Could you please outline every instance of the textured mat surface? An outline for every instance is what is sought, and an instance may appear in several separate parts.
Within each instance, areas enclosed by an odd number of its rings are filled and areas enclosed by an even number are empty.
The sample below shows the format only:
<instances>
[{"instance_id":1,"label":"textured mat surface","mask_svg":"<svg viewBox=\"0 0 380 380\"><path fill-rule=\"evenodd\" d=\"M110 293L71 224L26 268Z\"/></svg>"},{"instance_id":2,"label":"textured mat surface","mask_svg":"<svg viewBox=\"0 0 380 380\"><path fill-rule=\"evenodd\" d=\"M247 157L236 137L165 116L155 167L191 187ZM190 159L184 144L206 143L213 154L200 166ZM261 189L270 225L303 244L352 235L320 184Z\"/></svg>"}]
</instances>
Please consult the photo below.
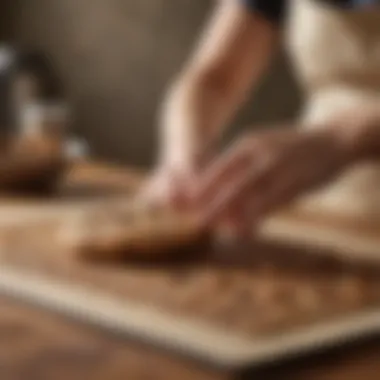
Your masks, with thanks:
<instances>
[{"instance_id":1,"label":"textured mat surface","mask_svg":"<svg viewBox=\"0 0 380 380\"><path fill-rule=\"evenodd\" d=\"M315 256L309 258L305 250L303 258L290 260L293 252L270 244L258 244L221 255L216 252L200 252L195 259L145 266L126 262L107 265L99 265L79 260L57 238L57 224L50 222L16 228L2 233L2 287L14 295L18 293L41 303L73 316L80 310L81 318L108 328L116 327L118 331L139 336L147 340L182 351L198 358L232 365L265 360L297 349L325 343L325 339L342 340L348 333L360 334L369 329L380 329L380 277L364 268L353 267ZM16 277L9 277L11 285L7 290L6 267L11 268Z\"/></svg>"},{"instance_id":2,"label":"textured mat surface","mask_svg":"<svg viewBox=\"0 0 380 380\"><path fill-rule=\"evenodd\" d=\"M155 344L179 351L189 356L229 366L259 362L340 341L380 329L380 276L375 268L346 264L336 260L336 255L315 254L304 244L302 249L264 242L221 252L207 249L192 252L187 258L148 266L124 262L102 265L79 260L59 238L60 221L70 222L79 210L113 200L103 196L97 198L66 196L42 202L28 201L28 208L22 199L5 202L0 215L0 291L58 311L86 322L129 335L134 335ZM325 254L323 243L320 251Z\"/></svg>"},{"instance_id":3,"label":"textured mat surface","mask_svg":"<svg viewBox=\"0 0 380 380\"><path fill-rule=\"evenodd\" d=\"M206 368L195 366L190 362L176 358L163 352L152 350L148 347L121 340L85 326L81 324L71 323L58 316L27 305L4 298L0 298L0 379L5 380L61 380L65 379L78 380L123 380L127 379L140 380L152 379L159 380L175 380L179 379L188 380L221 380L227 379L227 375L213 372Z\"/></svg>"}]
</instances>

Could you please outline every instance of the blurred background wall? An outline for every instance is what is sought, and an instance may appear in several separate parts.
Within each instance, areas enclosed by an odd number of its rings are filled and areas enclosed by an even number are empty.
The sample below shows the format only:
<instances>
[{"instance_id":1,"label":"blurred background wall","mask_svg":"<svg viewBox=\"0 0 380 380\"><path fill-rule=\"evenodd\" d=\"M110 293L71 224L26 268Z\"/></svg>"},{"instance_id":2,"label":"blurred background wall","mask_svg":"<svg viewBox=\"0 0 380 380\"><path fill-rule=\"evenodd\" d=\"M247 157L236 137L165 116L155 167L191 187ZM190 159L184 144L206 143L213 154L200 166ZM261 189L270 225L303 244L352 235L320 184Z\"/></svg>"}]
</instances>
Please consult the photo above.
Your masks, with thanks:
<instances>
[{"instance_id":1,"label":"blurred background wall","mask_svg":"<svg viewBox=\"0 0 380 380\"><path fill-rule=\"evenodd\" d=\"M165 87L187 57L208 15L214 4L214 0L2 0L0 6L0 36L1 40L14 41L44 49L52 58L65 81L75 112L75 129L89 140L93 150L97 155L117 161L145 166L151 164L156 152L156 112ZM236 134L241 126L271 122L293 117L299 105L299 96L287 66L285 57L280 55L271 73L258 92L252 95L252 99L238 117L232 132Z\"/></svg>"}]
</instances>

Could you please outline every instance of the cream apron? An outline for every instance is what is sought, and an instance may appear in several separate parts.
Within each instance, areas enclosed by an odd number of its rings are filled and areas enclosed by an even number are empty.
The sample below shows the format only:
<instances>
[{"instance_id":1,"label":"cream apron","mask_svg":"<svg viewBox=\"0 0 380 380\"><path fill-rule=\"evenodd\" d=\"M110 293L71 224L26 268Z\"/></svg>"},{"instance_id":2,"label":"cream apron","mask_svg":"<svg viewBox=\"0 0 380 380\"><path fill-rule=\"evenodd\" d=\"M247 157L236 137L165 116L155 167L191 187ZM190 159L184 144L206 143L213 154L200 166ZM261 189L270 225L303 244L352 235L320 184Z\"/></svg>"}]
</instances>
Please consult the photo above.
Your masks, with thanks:
<instances>
[{"instance_id":1,"label":"cream apron","mask_svg":"<svg viewBox=\"0 0 380 380\"><path fill-rule=\"evenodd\" d=\"M301 116L305 124L312 126L330 119L346 110L373 102L378 102L380 108L380 5L357 9L343 9L313 0L290 0L289 21L287 32L287 45L297 74L305 92L305 106ZM301 201L300 206L319 212L332 212L366 218L380 218L380 165L368 164L352 168L330 185Z\"/></svg>"}]
</instances>

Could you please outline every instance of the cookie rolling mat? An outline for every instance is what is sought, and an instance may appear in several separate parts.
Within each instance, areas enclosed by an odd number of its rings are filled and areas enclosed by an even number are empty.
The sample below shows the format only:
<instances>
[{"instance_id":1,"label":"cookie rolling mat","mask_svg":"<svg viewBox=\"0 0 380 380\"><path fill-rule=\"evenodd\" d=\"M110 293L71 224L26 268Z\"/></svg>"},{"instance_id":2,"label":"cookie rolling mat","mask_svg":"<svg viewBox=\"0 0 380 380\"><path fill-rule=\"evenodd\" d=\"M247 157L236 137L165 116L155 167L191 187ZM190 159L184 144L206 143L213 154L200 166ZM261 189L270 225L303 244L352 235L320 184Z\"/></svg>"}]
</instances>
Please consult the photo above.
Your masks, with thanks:
<instances>
[{"instance_id":1,"label":"cookie rolling mat","mask_svg":"<svg viewBox=\"0 0 380 380\"><path fill-rule=\"evenodd\" d=\"M315 240L310 232L312 228L302 230L298 238L296 233L304 219L289 213L269 221L263 228L261 242L244 247L234 247L235 252L218 252L218 248L205 248L204 259L185 260L174 265L168 262L150 266L123 262L105 265L79 260L62 244L56 232L63 219L67 222L76 213L77 205L72 207L48 207L49 211L19 222L14 218L11 230L1 219L0 236L1 251L0 289L2 293L60 313L68 317L126 337L131 337L218 367L233 369L281 360L350 341L380 331L380 278L364 266L350 265L351 257L359 258L360 250L364 248L366 257L374 257L373 247L375 242L373 234L359 234L357 241L349 228L335 226L334 238L326 233L318 221L309 224L318 231ZM341 252L345 235L351 239L347 265ZM332 251L331 255L314 253L315 245L320 253ZM7 203L7 210L13 207Z\"/></svg>"}]
</instances>

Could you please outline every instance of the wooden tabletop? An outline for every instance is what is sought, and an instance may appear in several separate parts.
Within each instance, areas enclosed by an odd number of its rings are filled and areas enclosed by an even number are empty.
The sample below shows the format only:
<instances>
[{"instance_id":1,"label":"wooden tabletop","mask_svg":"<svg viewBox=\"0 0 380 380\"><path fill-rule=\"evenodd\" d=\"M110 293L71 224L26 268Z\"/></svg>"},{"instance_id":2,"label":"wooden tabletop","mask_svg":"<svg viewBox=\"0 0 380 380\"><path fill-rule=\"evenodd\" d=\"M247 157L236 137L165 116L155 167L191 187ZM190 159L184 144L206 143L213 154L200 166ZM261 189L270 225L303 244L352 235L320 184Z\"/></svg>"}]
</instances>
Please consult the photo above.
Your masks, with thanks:
<instances>
[{"instance_id":1,"label":"wooden tabletop","mask_svg":"<svg viewBox=\"0 0 380 380\"><path fill-rule=\"evenodd\" d=\"M369 341L315 358L302 359L295 363L238 374L227 373L210 369L164 352L129 341L119 339L84 325L78 324L46 311L2 297L0 297L0 379L5 380L116 380L120 379L151 380L214 380L259 378L274 379L347 380L377 380L380 372L380 338Z\"/></svg>"},{"instance_id":2,"label":"wooden tabletop","mask_svg":"<svg viewBox=\"0 0 380 380\"><path fill-rule=\"evenodd\" d=\"M305 358L296 362L244 373L228 373L209 368L162 351L114 336L109 335L96 329L68 320L63 317L21 302L0 296L0 380L7 380L88 380L110 380L127 379L136 380L155 379L211 380L263 378L270 379L351 380L378 380L380 371L380 336L359 344L330 352L317 358ZM96 183L96 178L110 171L107 165L82 164L72 175L77 179L92 178ZM108 183L116 184L125 183L125 188L136 186L142 180L139 172L128 172L112 169L113 179Z\"/></svg>"}]
</instances>

